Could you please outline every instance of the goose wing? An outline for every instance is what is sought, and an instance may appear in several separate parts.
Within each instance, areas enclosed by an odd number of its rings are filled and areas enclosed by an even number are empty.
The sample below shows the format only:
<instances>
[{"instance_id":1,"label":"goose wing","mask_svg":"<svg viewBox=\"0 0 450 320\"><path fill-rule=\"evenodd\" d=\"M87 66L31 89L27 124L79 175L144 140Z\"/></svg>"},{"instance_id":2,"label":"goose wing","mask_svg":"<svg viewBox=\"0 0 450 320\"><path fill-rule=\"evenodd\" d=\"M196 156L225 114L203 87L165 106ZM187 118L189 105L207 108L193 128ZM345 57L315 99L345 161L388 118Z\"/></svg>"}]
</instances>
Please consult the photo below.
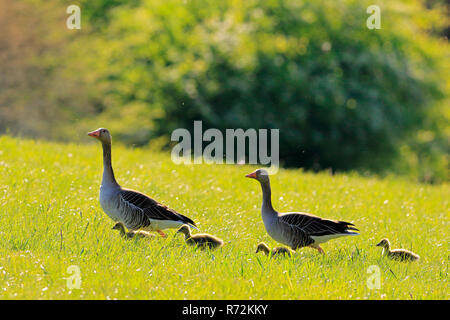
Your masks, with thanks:
<instances>
[{"instance_id":1,"label":"goose wing","mask_svg":"<svg viewBox=\"0 0 450 320\"><path fill-rule=\"evenodd\" d=\"M147 218L157 220L164 220L181 221L187 224L196 225L191 219L160 203L144 194L137 191L126 189L122 189L120 193L123 201L136 207L140 209L144 213Z\"/></svg>"},{"instance_id":2,"label":"goose wing","mask_svg":"<svg viewBox=\"0 0 450 320\"><path fill-rule=\"evenodd\" d=\"M358 229L354 228L352 223L347 222L343 221L332 220L321 218L317 216L305 213L287 213L279 216L279 221L286 226L290 227L294 232L299 232L309 237L317 237L334 235L343 234L355 234L348 230L354 230L358 231Z\"/></svg>"}]
</instances>

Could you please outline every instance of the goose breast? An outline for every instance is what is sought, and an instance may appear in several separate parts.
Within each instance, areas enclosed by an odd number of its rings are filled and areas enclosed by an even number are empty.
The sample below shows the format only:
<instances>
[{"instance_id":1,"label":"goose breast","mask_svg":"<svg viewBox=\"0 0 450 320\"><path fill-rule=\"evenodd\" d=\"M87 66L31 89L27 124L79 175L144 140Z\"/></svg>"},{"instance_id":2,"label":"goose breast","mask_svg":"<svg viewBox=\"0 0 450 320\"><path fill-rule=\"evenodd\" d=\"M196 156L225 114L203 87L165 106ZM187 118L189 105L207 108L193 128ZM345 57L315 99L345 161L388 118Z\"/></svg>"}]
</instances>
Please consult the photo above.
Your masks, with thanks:
<instances>
[{"instance_id":1,"label":"goose breast","mask_svg":"<svg viewBox=\"0 0 450 320\"><path fill-rule=\"evenodd\" d=\"M109 217L115 221L119 221L123 222L122 213L120 209L119 200L119 191L113 189L101 187L100 189L99 200L101 206L104 211Z\"/></svg>"}]
</instances>

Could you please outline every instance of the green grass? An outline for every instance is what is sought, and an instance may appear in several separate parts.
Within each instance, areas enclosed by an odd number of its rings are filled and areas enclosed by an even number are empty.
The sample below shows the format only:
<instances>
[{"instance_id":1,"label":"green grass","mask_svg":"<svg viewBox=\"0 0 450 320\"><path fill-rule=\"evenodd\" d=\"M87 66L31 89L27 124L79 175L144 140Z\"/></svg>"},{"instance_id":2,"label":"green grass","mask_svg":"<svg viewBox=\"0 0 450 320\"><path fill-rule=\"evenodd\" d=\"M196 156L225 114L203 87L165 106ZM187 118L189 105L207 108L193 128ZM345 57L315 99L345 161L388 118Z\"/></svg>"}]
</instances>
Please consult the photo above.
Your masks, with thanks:
<instances>
[{"instance_id":1,"label":"green grass","mask_svg":"<svg viewBox=\"0 0 450 320\"><path fill-rule=\"evenodd\" d=\"M2 136L0 140L0 299L313 299L448 299L449 199L450 185L420 185L396 178L376 179L344 174L334 175L305 173L298 170L282 170L272 178L274 207L282 211L295 210L354 222L361 231L361 236L336 239L322 245L327 255L323 257L310 247L298 250L293 259L270 259L254 252L258 241L265 241L271 246L277 245L265 232L260 214L261 190L256 181L243 177L255 167L220 165L174 165L168 155L142 149L130 149L113 144L113 163L119 184L142 191L193 219L202 231L216 235L226 242L224 247L212 253L200 251L185 245L181 235L175 235L175 230L167 230L169 237L152 240L124 240L111 228L114 224L99 207L98 196L102 169L100 144L96 143L84 146L20 140ZM418 263L401 263L383 259L379 248L374 246L382 237L389 237L394 247L410 248L422 257ZM71 290L66 286L67 268L72 265L80 266L82 280L81 288ZM381 273L381 289L369 289L366 284L370 274L366 272L371 265L379 266Z\"/></svg>"}]
</instances>

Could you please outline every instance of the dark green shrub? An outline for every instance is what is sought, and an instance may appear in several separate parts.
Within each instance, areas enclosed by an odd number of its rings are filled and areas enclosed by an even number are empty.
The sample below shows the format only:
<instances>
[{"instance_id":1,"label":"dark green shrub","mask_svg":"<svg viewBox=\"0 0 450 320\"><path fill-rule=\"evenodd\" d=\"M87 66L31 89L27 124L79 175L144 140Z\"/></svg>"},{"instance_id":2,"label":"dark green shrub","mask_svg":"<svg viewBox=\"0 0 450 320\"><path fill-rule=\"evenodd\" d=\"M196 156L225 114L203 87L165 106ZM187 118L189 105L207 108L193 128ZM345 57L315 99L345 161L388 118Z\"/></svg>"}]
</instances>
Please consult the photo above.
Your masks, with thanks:
<instances>
[{"instance_id":1,"label":"dark green shrub","mask_svg":"<svg viewBox=\"0 0 450 320\"><path fill-rule=\"evenodd\" d=\"M131 144L144 145L158 137L168 144L170 133L177 128L191 128L194 120L203 120L203 128L276 128L280 129L280 154L283 165L319 169L392 171L415 175L425 181L440 181L448 179L448 124L450 117L448 106L449 79L448 42L431 36L444 25L438 6L431 10L425 9L421 1L380 1L382 30L369 30L366 26L366 9L373 2L352 0L339 1L257 0L240 1L170 0L97 1L79 0L82 11L82 30L75 32L54 28L52 34L59 33L65 41L62 49L47 53L45 60L36 53L36 62L49 72L45 78L48 85L34 88L42 109L54 108L65 113L54 112L51 137L79 138L86 131L98 126L106 126L114 132L115 139ZM40 130L50 132L43 124ZM62 13L59 6L54 12Z\"/></svg>"},{"instance_id":2,"label":"dark green shrub","mask_svg":"<svg viewBox=\"0 0 450 320\"><path fill-rule=\"evenodd\" d=\"M113 94L123 104L139 101L161 111L161 116L157 117L154 135L168 136L176 128L191 128L194 120L203 120L203 128L280 128L280 158L285 165L319 169L329 167L339 170L358 168L380 170L386 168L398 154L399 147L428 122L430 112L443 96L443 83L439 73L440 59L436 41L431 41L416 28L411 16L404 18L402 9L412 14L420 9L412 5L399 9L386 3L382 7L382 30L369 30L366 26L368 2L354 1L333 2L327 1L293 1L224 1L219 3L200 1L187 1L184 5L177 1L159 1L145 2L136 10L119 11L114 18L108 35L124 44L107 60L116 64L117 73L107 75L121 87Z\"/></svg>"}]
</instances>

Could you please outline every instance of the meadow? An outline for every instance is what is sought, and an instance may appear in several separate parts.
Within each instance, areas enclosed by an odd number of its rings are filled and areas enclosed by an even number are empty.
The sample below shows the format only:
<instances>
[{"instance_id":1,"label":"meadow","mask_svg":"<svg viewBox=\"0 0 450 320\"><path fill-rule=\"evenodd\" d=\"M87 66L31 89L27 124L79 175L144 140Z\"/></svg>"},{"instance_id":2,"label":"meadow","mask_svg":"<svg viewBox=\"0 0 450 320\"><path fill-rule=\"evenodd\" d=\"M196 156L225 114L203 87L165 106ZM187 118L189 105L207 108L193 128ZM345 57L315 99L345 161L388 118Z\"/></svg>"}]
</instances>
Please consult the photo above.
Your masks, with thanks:
<instances>
[{"instance_id":1,"label":"meadow","mask_svg":"<svg viewBox=\"0 0 450 320\"><path fill-rule=\"evenodd\" d=\"M448 276L450 184L431 185L419 184L397 177L363 177L355 173L331 175L327 173L314 174L296 170L281 170L271 178L274 207L281 211L304 211L324 217L353 222L360 231L359 236L336 239L322 245L326 255L309 248L298 249L293 258L271 259L255 251L258 242L264 241L272 247L277 245L265 232L260 213L261 191L258 182L243 177L254 170L255 166L239 165L175 165L169 155L147 149L133 149L113 143L113 164L118 182L123 186L141 191L193 219L201 231L216 235L225 241L224 247L216 251L202 251L186 246L181 235L176 235L174 230L167 230L168 238L158 237L152 240L123 240L113 228L114 223L100 208L98 197L102 168L100 144L61 144L0 136L0 299L449 299ZM421 260L414 263L395 262L382 257L380 248L374 245L384 237L389 237L393 246L412 250L421 256ZM67 287L70 266L77 266L81 273L80 289ZM380 289L370 289L366 283L372 274L367 270L376 265L380 272Z\"/></svg>"}]
</instances>

